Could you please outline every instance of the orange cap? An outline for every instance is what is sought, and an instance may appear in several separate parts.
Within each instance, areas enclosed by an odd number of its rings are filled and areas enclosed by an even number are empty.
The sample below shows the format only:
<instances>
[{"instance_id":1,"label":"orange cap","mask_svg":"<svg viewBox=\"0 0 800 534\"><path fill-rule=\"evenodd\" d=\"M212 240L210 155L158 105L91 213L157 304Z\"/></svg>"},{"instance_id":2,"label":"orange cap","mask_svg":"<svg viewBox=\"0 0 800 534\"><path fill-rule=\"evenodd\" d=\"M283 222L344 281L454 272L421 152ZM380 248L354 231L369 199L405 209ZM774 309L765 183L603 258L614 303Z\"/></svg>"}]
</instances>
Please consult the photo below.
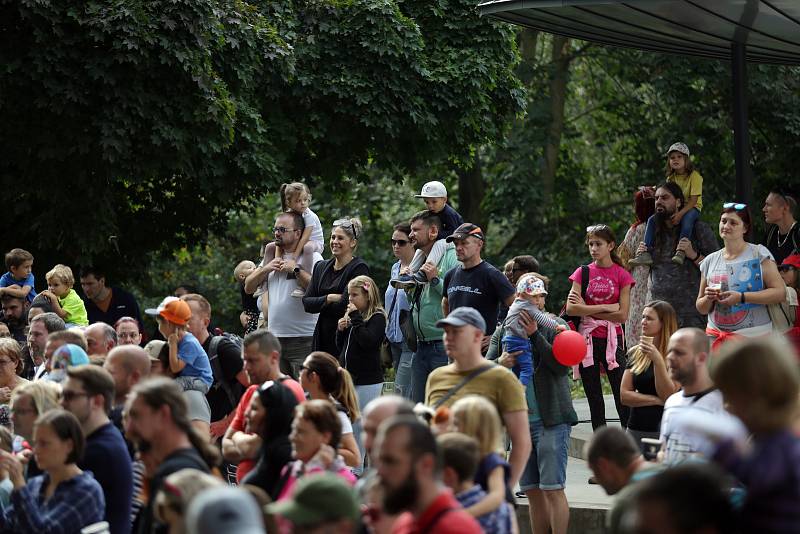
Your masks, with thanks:
<instances>
[{"instance_id":1,"label":"orange cap","mask_svg":"<svg viewBox=\"0 0 800 534\"><path fill-rule=\"evenodd\" d=\"M146 309L145 314L153 316L160 316L170 322L181 326L186 325L192 314L189 305L185 302L174 296L170 296L165 298L156 309Z\"/></svg>"}]
</instances>

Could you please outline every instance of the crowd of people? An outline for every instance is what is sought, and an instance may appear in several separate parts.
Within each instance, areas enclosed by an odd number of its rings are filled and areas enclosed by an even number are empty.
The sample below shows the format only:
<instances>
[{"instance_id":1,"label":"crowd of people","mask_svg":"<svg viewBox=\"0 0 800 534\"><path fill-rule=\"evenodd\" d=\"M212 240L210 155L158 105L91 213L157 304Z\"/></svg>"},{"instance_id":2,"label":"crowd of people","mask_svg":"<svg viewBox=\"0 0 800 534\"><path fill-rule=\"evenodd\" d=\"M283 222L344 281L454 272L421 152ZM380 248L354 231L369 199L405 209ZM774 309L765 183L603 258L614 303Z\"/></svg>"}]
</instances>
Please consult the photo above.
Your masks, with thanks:
<instances>
[{"instance_id":1,"label":"crowd of people","mask_svg":"<svg viewBox=\"0 0 800 534\"><path fill-rule=\"evenodd\" d=\"M158 330L148 338L138 304L130 293L109 284L104 270L86 266L79 272L80 296L70 267L58 264L47 273L47 288L37 293L31 253L17 247L5 255L8 271L0 280L0 532L78 533L246 532L517 533L517 497L528 497L532 532L566 534L571 514L565 491L571 428L579 422L571 399L571 379L581 379L595 433L585 453L595 483L618 497L607 519L611 532L794 532L800 530L800 441L798 437L800 319L797 315L800 228L794 218L795 198L783 190L771 191L762 210L769 229L763 244L752 243L751 207L740 203L721 204L718 238L700 218L703 185L685 144L675 143L667 153L667 182L634 192L635 222L619 245L609 225L588 226L584 242L592 261L576 267L561 314L546 312L549 279L533 255L515 256L499 270L482 258L486 236L479 226L461 220L441 182L427 182L418 196L426 208L394 226L389 243L396 258L389 280L377 282L357 252L363 229L358 218L337 218L331 226L326 260L323 222L310 208L311 191L301 182L281 187L281 210L258 261L242 260L232 270L242 295L241 336L212 328L212 304L194 289L183 287L144 314L153 318ZM577 330L585 342L571 365L553 346L563 331ZM607 425L601 375L610 383L620 426ZM384 375L394 369L393 391L386 391Z\"/></svg>"}]
</instances>

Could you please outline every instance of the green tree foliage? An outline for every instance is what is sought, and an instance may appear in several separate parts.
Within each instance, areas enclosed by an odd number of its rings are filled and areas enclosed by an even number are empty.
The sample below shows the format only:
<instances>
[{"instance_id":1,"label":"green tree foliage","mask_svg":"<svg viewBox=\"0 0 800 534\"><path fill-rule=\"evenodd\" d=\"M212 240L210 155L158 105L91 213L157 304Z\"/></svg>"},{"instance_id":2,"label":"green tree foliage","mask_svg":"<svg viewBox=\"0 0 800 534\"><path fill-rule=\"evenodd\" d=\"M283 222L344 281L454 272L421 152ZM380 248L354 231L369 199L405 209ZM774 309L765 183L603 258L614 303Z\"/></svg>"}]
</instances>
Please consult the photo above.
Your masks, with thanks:
<instances>
[{"instance_id":1,"label":"green tree foliage","mask_svg":"<svg viewBox=\"0 0 800 534\"><path fill-rule=\"evenodd\" d=\"M0 176L5 189L19 193L3 213L2 242L34 251L41 269L58 261L68 263L102 262L120 276L140 272L152 250L171 251L205 239L209 230L221 233L231 210L293 178L316 183L335 182L348 175L367 180L369 166L378 164L395 178L434 161L464 160L478 144L500 136L507 118L521 110L522 94L512 70L517 54L510 28L479 17L473 4L465 1L316 0L248 3L240 0L106 1L0 0L0 118L4 156Z\"/></svg>"}]
</instances>

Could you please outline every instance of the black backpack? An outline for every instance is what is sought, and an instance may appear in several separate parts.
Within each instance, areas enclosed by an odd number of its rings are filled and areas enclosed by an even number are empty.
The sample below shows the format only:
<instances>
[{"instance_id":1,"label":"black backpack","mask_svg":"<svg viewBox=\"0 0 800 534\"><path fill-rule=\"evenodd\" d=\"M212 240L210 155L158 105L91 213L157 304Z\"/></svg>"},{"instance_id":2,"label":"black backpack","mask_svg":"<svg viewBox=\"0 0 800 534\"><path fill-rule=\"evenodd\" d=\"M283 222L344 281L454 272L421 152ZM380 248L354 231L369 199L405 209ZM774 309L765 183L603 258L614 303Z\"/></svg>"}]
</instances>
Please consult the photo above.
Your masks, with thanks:
<instances>
[{"instance_id":1,"label":"black backpack","mask_svg":"<svg viewBox=\"0 0 800 534\"><path fill-rule=\"evenodd\" d=\"M210 342L208 355L214 379L212 389L217 389L222 388L229 400L232 407L236 407L245 390L245 386L241 384L238 380L233 380L233 383L228 382L225 378L219 359L218 354L219 343L224 339L228 340L240 349L243 347L243 340L240 336L230 333L221 333L223 334L213 336Z\"/></svg>"}]
</instances>

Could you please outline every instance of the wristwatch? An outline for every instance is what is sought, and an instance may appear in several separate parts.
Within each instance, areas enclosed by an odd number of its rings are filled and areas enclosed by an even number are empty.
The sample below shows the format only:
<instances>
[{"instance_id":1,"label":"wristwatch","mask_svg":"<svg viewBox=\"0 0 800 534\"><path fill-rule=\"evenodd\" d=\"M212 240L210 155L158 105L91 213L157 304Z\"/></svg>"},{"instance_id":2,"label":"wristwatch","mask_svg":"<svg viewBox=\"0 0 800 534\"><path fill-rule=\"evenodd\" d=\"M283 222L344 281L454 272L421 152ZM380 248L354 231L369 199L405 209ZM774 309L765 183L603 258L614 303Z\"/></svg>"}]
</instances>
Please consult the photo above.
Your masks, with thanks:
<instances>
[{"instance_id":1,"label":"wristwatch","mask_svg":"<svg viewBox=\"0 0 800 534\"><path fill-rule=\"evenodd\" d=\"M293 270L293 272L296 276L302 270L299 266L295 266Z\"/></svg>"}]
</instances>

